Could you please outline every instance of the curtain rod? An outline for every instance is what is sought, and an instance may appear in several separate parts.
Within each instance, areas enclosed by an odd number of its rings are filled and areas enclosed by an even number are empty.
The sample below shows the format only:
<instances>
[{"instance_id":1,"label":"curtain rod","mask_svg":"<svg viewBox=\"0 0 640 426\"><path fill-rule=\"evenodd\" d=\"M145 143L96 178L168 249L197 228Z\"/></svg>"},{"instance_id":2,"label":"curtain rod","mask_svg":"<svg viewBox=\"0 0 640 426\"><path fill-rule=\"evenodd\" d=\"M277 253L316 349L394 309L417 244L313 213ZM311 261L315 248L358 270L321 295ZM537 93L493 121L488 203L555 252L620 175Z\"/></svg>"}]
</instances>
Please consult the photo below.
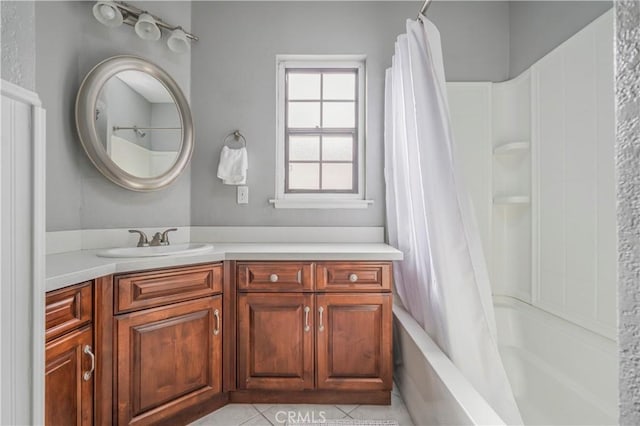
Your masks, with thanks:
<instances>
[{"instance_id":1,"label":"curtain rod","mask_svg":"<svg viewBox=\"0 0 640 426\"><path fill-rule=\"evenodd\" d=\"M183 128L181 127L141 127L135 126L129 127L113 126L113 131L126 130L176 130L180 130Z\"/></svg>"},{"instance_id":2,"label":"curtain rod","mask_svg":"<svg viewBox=\"0 0 640 426\"><path fill-rule=\"evenodd\" d=\"M418 18L421 16L419 15L426 15L426 12L432 2L432 0L425 0L425 1L420 11Z\"/></svg>"}]
</instances>

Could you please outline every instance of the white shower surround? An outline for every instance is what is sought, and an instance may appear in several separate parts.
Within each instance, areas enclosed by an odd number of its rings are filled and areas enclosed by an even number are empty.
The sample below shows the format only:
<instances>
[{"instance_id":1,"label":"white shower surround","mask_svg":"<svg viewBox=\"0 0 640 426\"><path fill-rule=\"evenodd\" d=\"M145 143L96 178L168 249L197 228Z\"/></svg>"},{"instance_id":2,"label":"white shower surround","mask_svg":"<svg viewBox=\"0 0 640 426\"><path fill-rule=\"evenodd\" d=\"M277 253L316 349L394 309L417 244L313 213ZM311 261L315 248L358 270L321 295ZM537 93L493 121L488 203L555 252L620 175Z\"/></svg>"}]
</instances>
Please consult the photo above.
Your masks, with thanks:
<instances>
[{"instance_id":1,"label":"white shower surround","mask_svg":"<svg viewBox=\"0 0 640 426\"><path fill-rule=\"evenodd\" d=\"M475 208L491 273L493 294L515 297L614 340L616 336L615 287L615 222L614 143L612 26L613 14L610 10L515 79L500 83L481 82L448 84L451 118L456 139L456 153Z\"/></svg>"},{"instance_id":2,"label":"white shower surround","mask_svg":"<svg viewBox=\"0 0 640 426\"><path fill-rule=\"evenodd\" d=\"M539 148L541 135L549 137L549 128L540 129L539 105L553 101L549 96L549 77L545 82L544 73L565 72L554 67L553 60L572 61L593 55L593 67L570 81L575 92L576 85L584 84L584 92L597 89L599 83L590 82L589 75L604 71L610 73L603 79L611 81L612 58L607 48L611 43L613 12L608 12L534 66L517 79L499 84L485 83L453 83L448 86L456 141L467 145L457 152L464 167L471 167L467 176L477 208L479 223L490 229L483 231L484 245L493 261L494 294L504 295L494 298L500 350L526 424L612 424L617 422L617 348L615 340L615 261L607 256L617 248L610 240L603 241L604 253L591 254L606 274L585 285L586 300L576 288L564 290L566 298L560 303L550 303L548 290L568 286L562 275L549 282L551 276L539 273L537 226L540 214L537 210L540 194ZM433 398L432 389L441 389L436 406L450 406L448 411L436 410L435 423L486 424L467 414L480 402L451 397L466 387L455 380L444 380L445 374L439 366L428 359L434 356L425 351L421 360L415 353L416 342L429 336L407 339L406 322L396 311L396 322L401 347L399 352L400 366L396 372L400 390ZM609 103L608 110L589 109L585 129L604 118L607 123L602 124L605 152L593 145L597 157L608 157L602 166L610 175L606 183L610 197L605 203L607 231L610 237L615 228L613 181L613 139L612 94L610 89L602 103ZM621 389L630 389L631 396L627 397L626 424L637 424L638 409L632 402L638 398L637 372L625 373L623 364ZM492 148L517 141L521 149L523 140L530 140L531 152L524 148L514 153L520 160L492 159ZM496 206L491 197L509 195L530 197L532 212L528 204ZM634 143L638 143L638 111L636 103L628 118L631 125L627 130ZM417 422L425 414L420 406L434 402L409 400L406 404ZM629 285L635 282L635 287L626 293L626 304L633 305L638 281L637 270L629 269ZM638 190L638 173L625 179L628 194ZM640 328L635 324L627 328L629 343L640 337ZM426 374L429 378L424 385L411 386L412 378ZM629 350L629 368L637 357L637 350ZM597 63L598 53L607 51L606 63ZM626 158L627 164L638 160L629 149ZM598 234L596 227L587 228L591 239ZM520 268L512 268L517 257L521 257ZM574 310L579 300L585 300L584 307ZM452 413L467 413L452 421ZM577 247L575 252L583 254L587 247ZM593 95L583 93L589 103ZM631 32L637 41L640 34ZM561 185L567 185L560 174ZM600 142L603 135L594 136ZM573 118L572 125L581 121ZM638 203L628 206L637 209Z\"/></svg>"}]
</instances>

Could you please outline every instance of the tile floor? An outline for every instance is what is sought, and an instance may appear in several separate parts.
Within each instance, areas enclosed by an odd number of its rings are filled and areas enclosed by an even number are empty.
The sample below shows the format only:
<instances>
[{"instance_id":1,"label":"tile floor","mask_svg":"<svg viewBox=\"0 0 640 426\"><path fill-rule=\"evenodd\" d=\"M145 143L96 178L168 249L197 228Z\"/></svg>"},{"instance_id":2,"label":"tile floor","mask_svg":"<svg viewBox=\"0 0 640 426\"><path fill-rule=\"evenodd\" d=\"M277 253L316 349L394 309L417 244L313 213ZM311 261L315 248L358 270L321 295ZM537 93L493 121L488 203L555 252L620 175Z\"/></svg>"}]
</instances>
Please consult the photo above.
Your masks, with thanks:
<instances>
[{"instance_id":1,"label":"tile floor","mask_svg":"<svg viewBox=\"0 0 640 426\"><path fill-rule=\"evenodd\" d=\"M216 426L254 426L286 425L289 416L303 416L301 422L322 422L323 418L327 420L343 419L394 420L401 426L413 426L412 420L395 386L391 396L392 402L390 406L365 405L328 405L306 404L284 404L280 405L264 404L230 404L191 424L191 426L203 426L207 425Z\"/></svg>"}]
</instances>

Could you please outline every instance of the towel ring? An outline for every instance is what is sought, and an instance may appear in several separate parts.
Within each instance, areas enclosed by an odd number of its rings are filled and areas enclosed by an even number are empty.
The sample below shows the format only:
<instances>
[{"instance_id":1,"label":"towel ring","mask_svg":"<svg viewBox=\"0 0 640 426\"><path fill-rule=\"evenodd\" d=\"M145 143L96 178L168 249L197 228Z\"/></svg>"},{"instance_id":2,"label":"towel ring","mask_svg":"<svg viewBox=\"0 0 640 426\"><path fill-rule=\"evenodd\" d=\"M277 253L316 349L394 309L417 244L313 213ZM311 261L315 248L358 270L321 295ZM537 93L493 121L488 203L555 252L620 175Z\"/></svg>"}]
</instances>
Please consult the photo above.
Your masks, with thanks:
<instances>
[{"instance_id":1,"label":"towel ring","mask_svg":"<svg viewBox=\"0 0 640 426\"><path fill-rule=\"evenodd\" d=\"M246 139L240 132L239 130L235 130L227 135L224 140L222 144L226 146L228 141L232 137L237 141L241 141L242 145L242 146L246 148L247 144Z\"/></svg>"}]
</instances>

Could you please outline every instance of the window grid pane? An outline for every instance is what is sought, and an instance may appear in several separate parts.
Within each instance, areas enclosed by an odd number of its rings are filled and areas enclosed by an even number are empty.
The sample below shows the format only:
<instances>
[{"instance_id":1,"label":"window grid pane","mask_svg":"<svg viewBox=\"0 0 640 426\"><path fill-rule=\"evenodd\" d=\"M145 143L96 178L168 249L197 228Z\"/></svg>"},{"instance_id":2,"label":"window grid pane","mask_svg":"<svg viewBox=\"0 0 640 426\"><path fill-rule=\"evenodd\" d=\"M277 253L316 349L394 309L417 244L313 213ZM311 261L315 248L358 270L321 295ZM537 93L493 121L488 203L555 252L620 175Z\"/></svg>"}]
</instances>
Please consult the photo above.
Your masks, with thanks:
<instances>
[{"instance_id":1,"label":"window grid pane","mask_svg":"<svg viewBox=\"0 0 640 426\"><path fill-rule=\"evenodd\" d=\"M320 175L319 171L320 167L320 163L316 162L296 163L293 162L288 165L290 179L288 184L291 188L305 192L312 191L317 191L320 187Z\"/></svg>"},{"instance_id":2,"label":"window grid pane","mask_svg":"<svg viewBox=\"0 0 640 426\"><path fill-rule=\"evenodd\" d=\"M320 157L320 136L315 135L296 135L290 134L289 139L288 150L290 162L301 161L319 161Z\"/></svg>"},{"instance_id":3,"label":"window grid pane","mask_svg":"<svg viewBox=\"0 0 640 426\"><path fill-rule=\"evenodd\" d=\"M297 72L288 74L287 83L289 87L289 100L320 100L320 80L321 76L316 73L301 73Z\"/></svg>"},{"instance_id":4,"label":"window grid pane","mask_svg":"<svg viewBox=\"0 0 640 426\"><path fill-rule=\"evenodd\" d=\"M358 98L357 94L358 80L358 69L341 69L337 70L323 69L306 69L302 70L286 69L285 94L285 193L357 193L357 158ZM297 75L304 73L309 75L308 81L314 81L312 75L318 75L320 79L320 99L314 99L310 96L303 99L289 99L289 73ZM292 103L298 104L307 103L319 105L319 126L311 127L290 127L289 112ZM299 157L296 153L292 152L290 144L292 138L309 137L315 137L320 139L319 161ZM324 99L325 90L324 85L325 75L335 76L336 74L353 75L354 85L354 93L342 95L336 93L335 86L331 92L330 99ZM347 118L336 116L332 117L333 123L346 124L353 124L353 127L337 128L324 128L325 119L324 114L326 106L331 107L347 104L354 105L350 109L353 116ZM335 143L339 140L351 140L351 155L347 161L348 148L332 146L328 159L324 159L324 135ZM343 176L323 176L323 169ZM317 178L313 178L308 174L312 171L317 172ZM316 120L308 120L303 124L307 125ZM350 88L348 84L341 85Z\"/></svg>"}]
</instances>

